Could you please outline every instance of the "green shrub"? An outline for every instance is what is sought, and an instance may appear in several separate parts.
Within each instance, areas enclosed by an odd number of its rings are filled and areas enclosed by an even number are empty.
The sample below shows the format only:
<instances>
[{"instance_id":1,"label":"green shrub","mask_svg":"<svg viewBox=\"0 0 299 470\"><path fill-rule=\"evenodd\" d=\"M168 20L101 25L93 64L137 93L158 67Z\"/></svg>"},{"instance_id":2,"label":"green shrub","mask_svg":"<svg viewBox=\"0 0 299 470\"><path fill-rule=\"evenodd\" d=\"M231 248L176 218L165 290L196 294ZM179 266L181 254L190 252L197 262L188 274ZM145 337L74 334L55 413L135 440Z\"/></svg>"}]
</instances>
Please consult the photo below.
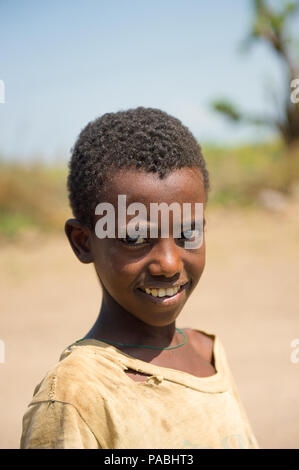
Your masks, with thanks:
<instances>
[{"instance_id":1,"label":"green shrub","mask_svg":"<svg viewBox=\"0 0 299 470\"><path fill-rule=\"evenodd\" d=\"M209 206L255 206L258 202L258 194L261 189L274 189L288 194L293 182L299 182L299 147L287 151L281 142L233 147L224 147L209 145L201 145L210 172L211 188L209 199ZM61 167L35 163L24 164L18 163L0 162L0 237L11 238L32 227L39 230L62 230L65 219L72 214L68 204L66 184L67 172L67 166Z\"/></svg>"}]
</instances>

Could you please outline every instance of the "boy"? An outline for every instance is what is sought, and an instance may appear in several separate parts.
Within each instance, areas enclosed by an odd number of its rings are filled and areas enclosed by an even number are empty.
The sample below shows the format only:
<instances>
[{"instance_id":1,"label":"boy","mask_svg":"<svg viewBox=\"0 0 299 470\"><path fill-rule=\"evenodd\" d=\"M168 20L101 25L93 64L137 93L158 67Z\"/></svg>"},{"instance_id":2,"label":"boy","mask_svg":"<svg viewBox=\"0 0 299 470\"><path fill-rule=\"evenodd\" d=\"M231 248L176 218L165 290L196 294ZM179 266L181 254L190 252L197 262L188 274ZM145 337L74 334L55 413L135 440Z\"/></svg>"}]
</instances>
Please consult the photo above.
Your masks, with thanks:
<instances>
[{"instance_id":1,"label":"boy","mask_svg":"<svg viewBox=\"0 0 299 470\"><path fill-rule=\"evenodd\" d=\"M68 180L69 198L75 218L66 222L65 231L75 255L83 263L93 263L102 289L102 302L98 318L88 333L65 350L57 363L35 389L34 396L24 416L21 448L100 448L104 449L139 448L258 448L233 380L219 336L197 330L176 328L175 321L199 281L205 265L205 244L196 208L206 206L209 184L209 177L200 147L188 129L178 120L159 110L141 107L133 110L107 114L86 125L73 148ZM166 214L152 221L151 205L162 204L182 211L169 211L166 217L169 230L166 236L162 228ZM129 228L136 207L142 212L135 229ZM187 205L190 209L188 220L179 218ZM123 215L120 201L126 203L127 212ZM156 236L151 236L151 227L157 228ZM185 243L199 242L190 248Z\"/></svg>"}]
</instances>

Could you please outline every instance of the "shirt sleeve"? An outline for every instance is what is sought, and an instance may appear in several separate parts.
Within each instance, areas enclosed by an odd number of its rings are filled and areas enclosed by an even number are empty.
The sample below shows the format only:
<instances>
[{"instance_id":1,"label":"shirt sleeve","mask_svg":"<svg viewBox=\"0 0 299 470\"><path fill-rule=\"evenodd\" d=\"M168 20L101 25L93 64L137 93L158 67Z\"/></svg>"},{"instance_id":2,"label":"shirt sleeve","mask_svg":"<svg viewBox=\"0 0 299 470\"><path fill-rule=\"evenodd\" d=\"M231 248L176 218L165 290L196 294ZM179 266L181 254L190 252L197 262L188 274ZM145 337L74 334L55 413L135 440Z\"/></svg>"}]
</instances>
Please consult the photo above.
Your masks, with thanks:
<instances>
[{"instance_id":1,"label":"shirt sleeve","mask_svg":"<svg viewBox=\"0 0 299 470\"><path fill-rule=\"evenodd\" d=\"M232 388L232 392L238 404L240 411L244 424L249 443L249 448L255 449L259 449L260 448L252 429L244 406L239 394L237 386L231 370L227 362L227 368L230 380L231 388Z\"/></svg>"},{"instance_id":2,"label":"shirt sleeve","mask_svg":"<svg viewBox=\"0 0 299 470\"><path fill-rule=\"evenodd\" d=\"M240 398L236 383L231 373L231 382L233 393L237 401L244 423L246 427L248 440L249 440L249 448L254 449L258 449L260 448L252 429L246 412L243 403Z\"/></svg>"},{"instance_id":3,"label":"shirt sleeve","mask_svg":"<svg viewBox=\"0 0 299 470\"><path fill-rule=\"evenodd\" d=\"M58 401L44 401L30 405L23 418L22 434L20 444L20 449L96 449L101 448L97 440L89 427L82 418L76 408L71 404Z\"/></svg>"}]
</instances>

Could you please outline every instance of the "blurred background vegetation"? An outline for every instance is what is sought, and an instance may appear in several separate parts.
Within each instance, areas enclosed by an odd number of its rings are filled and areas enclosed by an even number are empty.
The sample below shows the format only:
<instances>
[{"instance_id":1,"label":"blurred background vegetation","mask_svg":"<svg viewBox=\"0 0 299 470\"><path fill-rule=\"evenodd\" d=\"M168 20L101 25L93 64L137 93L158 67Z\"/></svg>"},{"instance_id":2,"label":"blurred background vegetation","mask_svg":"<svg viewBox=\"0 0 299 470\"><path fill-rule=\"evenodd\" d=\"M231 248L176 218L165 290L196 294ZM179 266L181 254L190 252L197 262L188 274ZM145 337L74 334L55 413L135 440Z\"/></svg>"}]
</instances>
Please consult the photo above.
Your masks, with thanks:
<instances>
[{"instance_id":1,"label":"blurred background vegetation","mask_svg":"<svg viewBox=\"0 0 299 470\"><path fill-rule=\"evenodd\" d=\"M215 99L212 105L215 111L221 113L233 122L238 123L242 122L262 126L266 126L275 129L282 139L287 147L290 147L297 144L299 140L299 106L290 99L290 89L297 81L299 77L299 71L298 38L292 37L288 27L288 22L298 13L299 7L298 2L292 1L279 2L278 7L270 6L269 1L263 0L252 0L253 12L253 17L251 26L248 35L244 38L241 49L244 53L256 42L267 44L269 48L279 59L284 82L284 89L272 92L272 102L276 111L270 115L264 115L249 113L244 110L240 110L238 106L225 98L219 99Z\"/></svg>"},{"instance_id":2,"label":"blurred background vegetation","mask_svg":"<svg viewBox=\"0 0 299 470\"><path fill-rule=\"evenodd\" d=\"M217 147L210 145L201 145L210 172L211 188L209 199L209 207L222 206L238 206L257 207L261 205L260 195L263 190L268 189L275 191L285 198L291 197L299 184L299 146L290 149L280 140L275 142L237 147ZM3 158L0 162L0 240L15 240L27 231L58 232L63 232L64 222L71 213L68 203L68 198L66 185L67 173L67 166L48 165L36 162L30 163L6 162Z\"/></svg>"},{"instance_id":3,"label":"blurred background vegetation","mask_svg":"<svg viewBox=\"0 0 299 470\"><path fill-rule=\"evenodd\" d=\"M0 158L0 240L14 240L19 237L25 232L32 231L53 231L62 230L65 217L69 213L67 201L66 180L67 168L51 165L47 165L36 162L21 163L17 162L6 162Z\"/></svg>"}]
</instances>

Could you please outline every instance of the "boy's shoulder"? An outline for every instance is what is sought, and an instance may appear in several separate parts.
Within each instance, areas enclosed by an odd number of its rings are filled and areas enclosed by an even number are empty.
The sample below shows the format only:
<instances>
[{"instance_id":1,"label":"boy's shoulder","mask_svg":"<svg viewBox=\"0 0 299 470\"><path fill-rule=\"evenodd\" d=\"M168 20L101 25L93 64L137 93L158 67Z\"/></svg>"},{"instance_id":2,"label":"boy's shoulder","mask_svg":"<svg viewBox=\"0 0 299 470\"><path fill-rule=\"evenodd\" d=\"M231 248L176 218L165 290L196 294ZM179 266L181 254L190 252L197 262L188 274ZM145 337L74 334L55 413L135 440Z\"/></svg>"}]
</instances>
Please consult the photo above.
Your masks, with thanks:
<instances>
[{"instance_id":1,"label":"boy's shoulder","mask_svg":"<svg viewBox=\"0 0 299 470\"><path fill-rule=\"evenodd\" d=\"M59 401L76 405L80 397L80 403L84 394L87 402L93 396L98 395L99 389L105 390L105 387L117 387L118 382L117 377L121 372L122 368L121 364L114 363L105 352L101 354L96 353L92 347L71 345L63 351L57 363L49 369L40 383L35 387L31 404L43 401Z\"/></svg>"},{"instance_id":2,"label":"boy's shoulder","mask_svg":"<svg viewBox=\"0 0 299 470\"><path fill-rule=\"evenodd\" d=\"M213 359L215 339L215 335L206 332L202 330L188 328L184 328L184 330L187 334L188 338L197 352L206 360L211 363Z\"/></svg>"}]
</instances>

